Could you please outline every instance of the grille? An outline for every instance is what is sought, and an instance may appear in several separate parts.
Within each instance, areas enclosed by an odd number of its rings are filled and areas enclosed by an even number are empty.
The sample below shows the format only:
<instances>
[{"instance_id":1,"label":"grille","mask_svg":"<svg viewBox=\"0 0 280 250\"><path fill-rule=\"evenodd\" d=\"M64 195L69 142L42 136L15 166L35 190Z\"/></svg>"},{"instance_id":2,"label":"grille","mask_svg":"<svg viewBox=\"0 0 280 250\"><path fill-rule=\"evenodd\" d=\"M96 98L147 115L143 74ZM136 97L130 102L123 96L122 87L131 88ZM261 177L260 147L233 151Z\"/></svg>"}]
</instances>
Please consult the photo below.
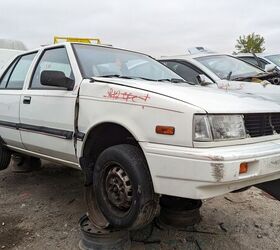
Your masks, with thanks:
<instances>
[{"instance_id":1,"label":"grille","mask_svg":"<svg viewBox=\"0 0 280 250\"><path fill-rule=\"evenodd\" d=\"M261 136L272 135L276 133L280 133L280 113L274 113L268 114L270 113L266 113L264 114L244 114L244 120L246 131L246 133L252 137L257 137Z\"/></svg>"}]
</instances>

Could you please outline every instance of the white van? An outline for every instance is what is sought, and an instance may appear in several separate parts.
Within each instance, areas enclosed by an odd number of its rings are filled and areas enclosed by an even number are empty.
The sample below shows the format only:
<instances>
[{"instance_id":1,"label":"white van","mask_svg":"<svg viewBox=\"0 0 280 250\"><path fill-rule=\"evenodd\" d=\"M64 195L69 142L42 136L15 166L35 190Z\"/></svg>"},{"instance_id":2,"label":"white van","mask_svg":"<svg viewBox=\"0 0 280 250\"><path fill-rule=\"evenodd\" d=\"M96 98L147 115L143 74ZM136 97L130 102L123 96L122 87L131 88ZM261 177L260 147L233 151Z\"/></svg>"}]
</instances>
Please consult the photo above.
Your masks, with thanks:
<instances>
[{"instance_id":1,"label":"white van","mask_svg":"<svg viewBox=\"0 0 280 250\"><path fill-rule=\"evenodd\" d=\"M21 53L27 49L23 42L17 40L5 39L0 39L0 71L3 66L11 60L17 55Z\"/></svg>"},{"instance_id":2,"label":"white van","mask_svg":"<svg viewBox=\"0 0 280 250\"><path fill-rule=\"evenodd\" d=\"M5 49L1 49L0 47L0 71L1 69L7 62L11 61L14 57L23 52L24 51L19 50Z\"/></svg>"}]
</instances>

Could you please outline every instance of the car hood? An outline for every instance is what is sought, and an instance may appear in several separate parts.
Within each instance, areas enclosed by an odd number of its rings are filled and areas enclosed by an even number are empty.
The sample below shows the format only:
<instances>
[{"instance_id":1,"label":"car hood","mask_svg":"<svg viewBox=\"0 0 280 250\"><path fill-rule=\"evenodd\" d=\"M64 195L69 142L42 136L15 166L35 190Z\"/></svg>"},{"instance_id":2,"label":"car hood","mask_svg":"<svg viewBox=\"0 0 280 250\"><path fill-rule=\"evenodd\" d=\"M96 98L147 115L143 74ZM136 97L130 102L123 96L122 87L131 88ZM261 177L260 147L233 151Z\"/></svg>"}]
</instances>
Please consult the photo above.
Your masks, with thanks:
<instances>
[{"instance_id":1,"label":"car hood","mask_svg":"<svg viewBox=\"0 0 280 250\"><path fill-rule=\"evenodd\" d=\"M254 82L232 81L222 80L217 82L217 85L211 85L211 87L221 89L235 93L243 93L251 95L256 95L260 97L262 97L267 100L272 100L270 101L276 102L280 104L280 86L274 85L268 82L269 81L258 82Z\"/></svg>"},{"instance_id":2,"label":"car hood","mask_svg":"<svg viewBox=\"0 0 280 250\"><path fill-rule=\"evenodd\" d=\"M95 80L109 83L148 91L173 98L201 108L210 113L251 113L274 112L280 112L280 102L275 102L269 98L253 93L247 93L241 90L243 89L227 90L225 88L209 87L195 85L191 85L186 83L153 82L152 81L123 79L114 78L113 79L95 78Z\"/></svg>"}]
</instances>

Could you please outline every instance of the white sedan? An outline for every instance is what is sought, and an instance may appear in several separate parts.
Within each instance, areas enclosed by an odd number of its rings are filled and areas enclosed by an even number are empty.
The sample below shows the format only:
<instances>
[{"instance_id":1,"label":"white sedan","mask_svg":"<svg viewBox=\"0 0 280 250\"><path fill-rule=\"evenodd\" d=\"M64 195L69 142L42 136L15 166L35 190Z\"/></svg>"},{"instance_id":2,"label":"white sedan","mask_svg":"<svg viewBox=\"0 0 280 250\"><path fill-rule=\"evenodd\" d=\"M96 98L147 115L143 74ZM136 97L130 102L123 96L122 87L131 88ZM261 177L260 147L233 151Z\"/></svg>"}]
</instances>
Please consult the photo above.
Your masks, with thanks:
<instances>
[{"instance_id":1,"label":"white sedan","mask_svg":"<svg viewBox=\"0 0 280 250\"><path fill-rule=\"evenodd\" d=\"M276 102L280 102L280 92L278 84L280 83L280 78L278 72L267 72L261 69L230 55L214 53L198 53L194 54L163 57L158 60L171 69L187 81L194 84L201 85L212 88L224 89L226 91L257 95L263 98L275 101Z\"/></svg>"}]
</instances>

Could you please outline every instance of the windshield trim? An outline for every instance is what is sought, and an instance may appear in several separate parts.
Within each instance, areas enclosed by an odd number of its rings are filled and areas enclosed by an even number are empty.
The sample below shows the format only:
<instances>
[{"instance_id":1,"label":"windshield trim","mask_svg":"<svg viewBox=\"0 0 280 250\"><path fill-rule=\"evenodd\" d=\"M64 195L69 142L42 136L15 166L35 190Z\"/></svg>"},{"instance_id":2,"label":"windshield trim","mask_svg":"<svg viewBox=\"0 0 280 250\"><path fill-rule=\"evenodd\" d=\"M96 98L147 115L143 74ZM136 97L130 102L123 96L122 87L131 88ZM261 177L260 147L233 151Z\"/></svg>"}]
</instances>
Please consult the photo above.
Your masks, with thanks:
<instances>
[{"instance_id":1,"label":"windshield trim","mask_svg":"<svg viewBox=\"0 0 280 250\"><path fill-rule=\"evenodd\" d=\"M91 46L96 47L101 47L107 49L112 49L124 51L133 53L146 56L154 60L157 60L151 56L147 54L130 50L119 48L112 47L99 45L92 44L78 43L71 43L71 46L75 56L76 60L78 64L79 69L82 75L83 79L91 79L85 73L81 65L80 59L79 58L77 54L77 50L75 45Z\"/></svg>"},{"instance_id":2,"label":"windshield trim","mask_svg":"<svg viewBox=\"0 0 280 250\"><path fill-rule=\"evenodd\" d=\"M115 50L117 51L126 53L137 58L137 57L145 59L148 63L149 61L152 63L160 69L161 69L162 73L166 74L167 77L163 79L169 78L171 82L172 81L176 78L177 82L181 81L184 82L184 79L177 74L173 71L161 63L151 56L148 55L143 53L128 50L124 49L120 49L106 46L102 46L89 44L77 43L71 43L71 46L78 65L78 67L81 73L83 79L90 79L94 77L102 77L102 75L89 74L84 67L85 61L84 62L82 58L80 58L79 52L79 48L91 48L88 46L90 46L101 49L105 51L107 50L106 54L107 53L110 54L110 51ZM148 76L147 78L143 72L143 74L139 76L132 76L132 77L133 78L146 78L145 80L148 80ZM162 80L162 79L152 79L151 77L151 81L155 81ZM125 75L119 75L123 77L123 78L131 76L127 75L123 74ZM113 51L112 54L114 53Z\"/></svg>"}]
</instances>

